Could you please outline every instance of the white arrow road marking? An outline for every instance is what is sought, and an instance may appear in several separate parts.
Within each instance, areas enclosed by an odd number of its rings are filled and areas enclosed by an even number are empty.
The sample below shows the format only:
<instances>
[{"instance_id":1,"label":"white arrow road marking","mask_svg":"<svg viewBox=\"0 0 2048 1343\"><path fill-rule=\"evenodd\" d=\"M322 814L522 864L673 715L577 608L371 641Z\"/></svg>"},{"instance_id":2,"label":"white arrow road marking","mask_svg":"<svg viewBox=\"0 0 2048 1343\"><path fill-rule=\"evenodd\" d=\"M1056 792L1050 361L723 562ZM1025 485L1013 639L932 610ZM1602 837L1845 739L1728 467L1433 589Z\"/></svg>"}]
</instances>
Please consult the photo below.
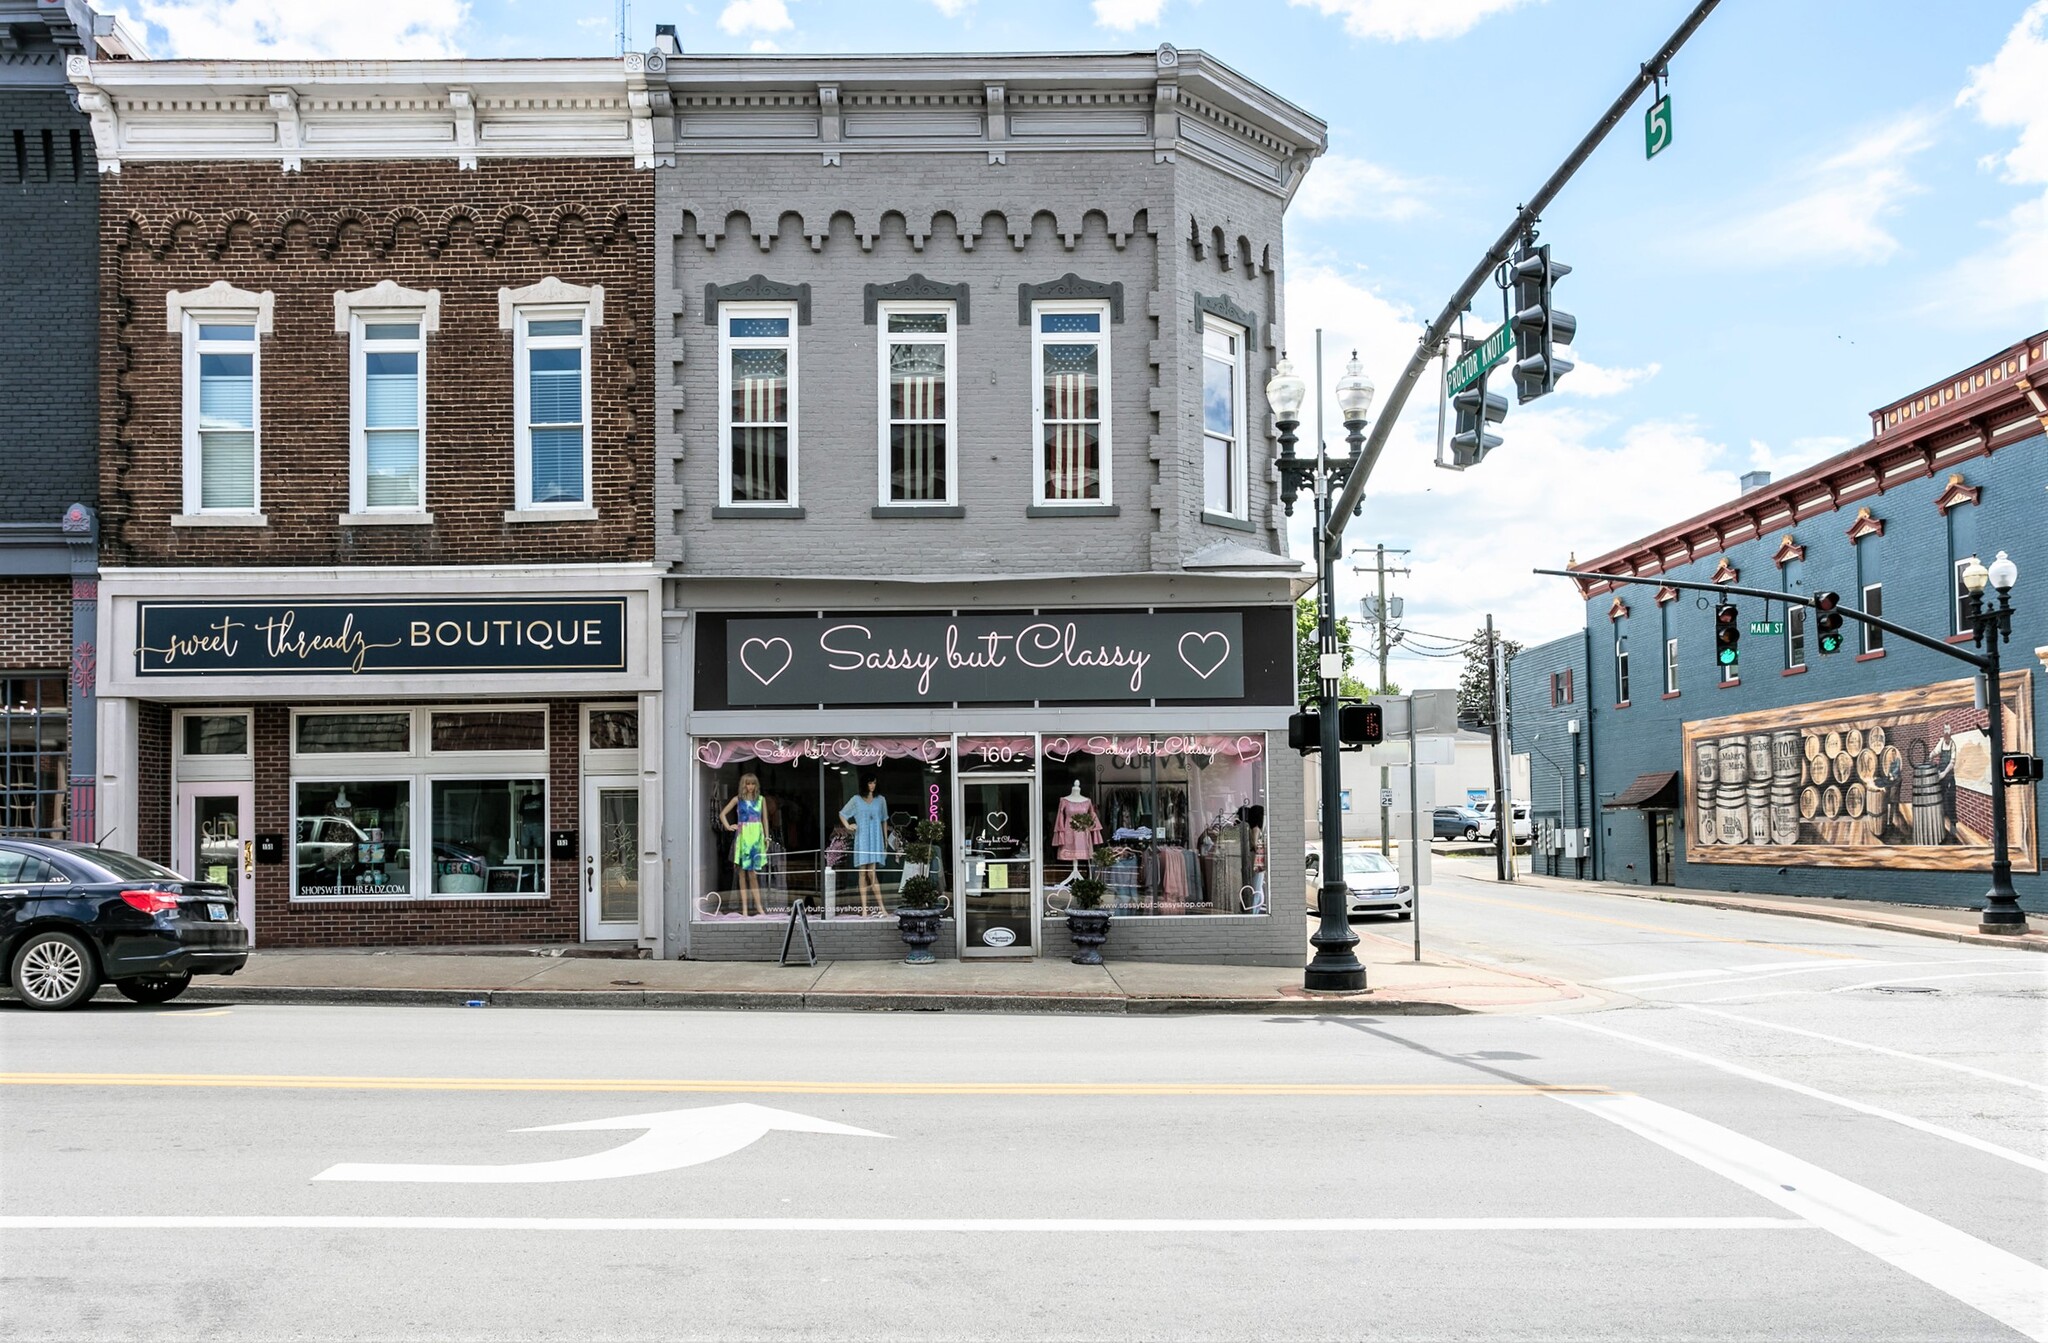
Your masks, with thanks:
<instances>
[{"instance_id":1,"label":"white arrow road marking","mask_svg":"<svg viewBox=\"0 0 2048 1343\"><path fill-rule=\"evenodd\" d=\"M411 1230L611 1232L933 1233L1291 1233L1358 1232L1362 1233L1616 1231L1765 1231L1814 1229L1800 1218L1733 1216L1685 1217L1555 1217L1096 1219L1055 1218L905 1219L492 1217L432 1216L154 1215L114 1216L0 1216L0 1230Z\"/></svg>"},{"instance_id":2,"label":"white arrow road marking","mask_svg":"<svg viewBox=\"0 0 2048 1343\"><path fill-rule=\"evenodd\" d=\"M1707 1120L1635 1095L1555 1095L1553 1099L1602 1117L1735 1182L2038 1342L2048 1341L2048 1270L1846 1179Z\"/></svg>"},{"instance_id":3,"label":"white arrow road marking","mask_svg":"<svg viewBox=\"0 0 2048 1343\"><path fill-rule=\"evenodd\" d=\"M505 1165L387 1164L342 1163L312 1177L325 1181L461 1183L530 1183L580 1181L650 1174L709 1162L740 1150L775 1130L871 1137L886 1136L863 1129L751 1103L737 1103L520 1129L524 1132L615 1130L645 1130L630 1142L607 1151L553 1161Z\"/></svg>"}]
</instances>

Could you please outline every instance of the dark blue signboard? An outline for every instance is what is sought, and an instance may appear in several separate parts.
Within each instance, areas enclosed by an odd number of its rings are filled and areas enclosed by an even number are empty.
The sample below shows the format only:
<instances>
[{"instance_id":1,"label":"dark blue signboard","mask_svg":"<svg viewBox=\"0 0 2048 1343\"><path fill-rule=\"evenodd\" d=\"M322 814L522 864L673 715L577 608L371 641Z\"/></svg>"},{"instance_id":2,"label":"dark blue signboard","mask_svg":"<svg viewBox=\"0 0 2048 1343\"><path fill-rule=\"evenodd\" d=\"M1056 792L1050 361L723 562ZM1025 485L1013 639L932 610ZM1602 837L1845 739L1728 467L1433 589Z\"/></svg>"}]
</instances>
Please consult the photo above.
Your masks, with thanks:
<instances>
[{"instance_id":1,"label":"dark blue signboard","mask_svg":"<svg viewBox=\"0 0 2048 1343\"><path fill-rule=\"evenodd\" d=\"M244 603L145 601L138 603L137 654L139 676L396 674L425 673L617 672L626 670L626 602L622 597L445 601L327 599Z\"/></svg>"}]
</instances>

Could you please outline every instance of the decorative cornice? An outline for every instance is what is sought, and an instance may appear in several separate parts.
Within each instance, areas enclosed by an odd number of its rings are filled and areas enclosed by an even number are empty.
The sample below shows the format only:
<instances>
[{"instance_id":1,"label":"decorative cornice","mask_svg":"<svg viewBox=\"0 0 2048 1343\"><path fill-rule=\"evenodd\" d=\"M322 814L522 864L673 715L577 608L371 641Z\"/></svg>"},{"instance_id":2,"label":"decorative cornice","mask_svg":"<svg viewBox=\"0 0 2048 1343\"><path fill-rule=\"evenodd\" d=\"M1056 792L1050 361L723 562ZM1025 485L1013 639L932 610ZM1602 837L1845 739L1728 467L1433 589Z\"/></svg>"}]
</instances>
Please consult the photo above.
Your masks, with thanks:
<instances>
[{"instance_id":1,"label":"decorative cornice","mask_svg":"<svg viewBox=\"0 0 2048 1343\"><path fill-rule=\"evenodd\" d=\"M1197 311L1212 314L1243 328L1246 333L1247 348L1256 350L1258 345L1259 316L1255 313L1240 307L1226 296L1218 295L1212 296L1195 293L1194 302Z\"/></svg>"},{"instance_id":2,"label":"decorative cornice","mask_svg":"<svg viewBox=\"0 0 2048 1343\"><path fill-rule=\"evenodd\" d=\"M388 278L371 287L353 291L337 291L334 295L336 333L348 334L351 314L355 309L376 310L421 310L423 332L430 334L437 332L441 292L437 289L417 290L403 287Z\"/></svg>"},{"instance_id":3,"label":"decorative cornice","mask_svg":"<svg viewBox=\"0 0 2048 1343\"><path fill-rule=\"evenodd\" d=\"M1630 609L1621 596L1617 593L1611 601L1606 617L1611 621L1618 621L1630 615Z\"/></svg>"},{"instance_id":4,"label":"decorative cornice","mask_svg":"<svg viewBox=\"0 0 2048 1343\"><path fill-rule=\"evenodd\" d=\"M1120 324L1124 321L1123 282L1104 282L1085 280L1071 271L1057 280L1037 284L1025 283L1018 286L1018 320L1020 325L1029 326L1031 322L1031 310L1033 302L1071 300L1107 300L1113 324Z\"/></svg>"},{"instance_id":5,"label":"decorative cornice","mask_svg":"<svg viewBox=\"0 0 2048 1343\"><path fill-rule=\"evenodd\" d=\"M811 286L807 283L789 284L770 280L757 272L745 281L727 285L705 284L703 322L707 325L717 325L719 305L729 302L791 302L797 306L799 327L810 325Z\"/></svg>"},{"instance_id":6,"label":"decorative cornice","mask_svg":"<svg viewBox=\"0 0 2048 1343\"><path fill-rule=\"evenodd\" d=\"M579 224L584 242L599 251L631 233L628 205L591 206L572 201L544 209L515 201L493 209L458 203L432 214L413 206L401 206L376 214L347 205L322 214L291 207L263 219L247 208L235 207L208 216L184 205L153 218L132 210L116 226L124 234L117 247L137 241L159 259L183 242L192 242L210 259L218 259L232 243L246 239L265 260L273 260L291 245L306 245L323 258L346 246L364 246L380 257L395 251L407 238L416 238L429 257L437 257L460 233L487 255L493 255L515 237L524 237L545 254L561 243L572 220Z\"/></svg>"},{"instance_id":7,"label":"decorative cornice","mask_svg":"<svg viewBox=\"0 0 2048 1343\"><path fill-rule=\"evenodd\" d=\"M1859 544L1862 539L1873 536L1882 537L1885 530L1885 519L1874 516L1870 507L1866 506L1859 509L1854 520L1847 530L1847 535L1852 544Z\"/></svg>"},{"instance_id":8,"label":"decorative cornice","mask_svg":"<svg viewBox=\"0 0 2048 1343\"><path fill-rule=\"evenodd\" d=\"M552 274L533 284L519 288L500 288L498 292L501 330L510 330L514 327L517 309L524 307L582 305L586 307L588 324L594 328L603 326L604 286L598 285L585 287L568 284Z\"/></svg>"},{"instance_id":9,"label":"decorative cornice","mask_svg":"<svg viewBox=\"0 0 2048 1343\"><path fill-rule=\"evenodd\" d=\"M1681 595L1678 589L1668 586L1660 586L1657 590L1655 596L1655 602L1660 607L1671 602L1678 601Z\"/></svg>"},{"instance_id":10,"label":"decorative cornice","mask_svg":"<svg viewBox=\"0 0 2048 1343\"><path fill-rule=\"evenodd\" d=\"M1724 553L1720 559L1709 581L1719 584L1732 584L1740 581L1740 571Z\"/></svg>"},{"instance_id":11,"label":"decorative cornice","mask_svg":"<svg viewBox=\"0 0 2048 1343\"><path fill-rule=\"evenodd\" d=\"M1965 504L1974 505L1980 502L1982 487L1968 485L1962 473L1958 472L1950 475L1943 490L1934 501L1937 509L1944 517L1954 508Z\"/></svg>"},{"instance_id":12,"label":"decorative cornice","mask_svg":"<svg viewBox=\"0 0 2048 1343\"><path fill-rule=\"evenodd\" d=\"M957 322L962 326L969 324L969 286L966 282L950 283L931 280L915 271L904 281L880 284L869 283L864 286L864 320L866 325L876 325L878 318L878 304L882 302L905 301L946 301L955 304Z\"/></svg>"},{"instance_id":13,"label":"decorative cornice","mask_svg":"<svg viewBox=\"0 0 2048 1343\"><path fill-rule=\"evenodd\" d=\"M1786 564L1796 561L1803 561L1806 556L1806 547L1795 540L1793 533L1788 531L1782 537L1773 558L1773 564L1782 569Z\"/></svg>"},{"instance_id":14,"label":"decorative cornice","mask_svg":"<svg viewBox=\"0 0 2048 1343\"><path fill-rule=\"evenodd\" d=\"M203 289L166 292L167 329L172 335L182 332L184 315L189 311L254 311L257 315L256 327L259 335L272 334L274 295L271 291L251 291L238 288L223 280L218 280Z\"/></svg>"}]
</instances>

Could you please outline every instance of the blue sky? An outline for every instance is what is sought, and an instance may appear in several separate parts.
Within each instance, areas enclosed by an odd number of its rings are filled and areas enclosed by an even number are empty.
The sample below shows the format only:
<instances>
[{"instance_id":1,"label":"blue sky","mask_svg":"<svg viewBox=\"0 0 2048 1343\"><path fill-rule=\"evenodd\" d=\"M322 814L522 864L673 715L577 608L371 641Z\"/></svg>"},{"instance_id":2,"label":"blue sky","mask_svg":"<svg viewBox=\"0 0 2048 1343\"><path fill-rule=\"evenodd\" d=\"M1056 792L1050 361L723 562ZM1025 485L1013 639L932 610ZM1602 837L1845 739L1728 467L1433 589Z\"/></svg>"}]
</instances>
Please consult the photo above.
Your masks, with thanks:
<instances>
[{"instance_id":1,"label":"blue sky","mask_svg":"<svg viewBox=\"0 0 2048 1343\"><path fill-rule=\"evenodd\" d=\"M1638 109L1553 205L1542 232L1573 270L1558 298L1579 320L1578 369L1543 403L1510 409L1501 449L1470 473L1434 470L1435 396L1417 393L1389 449L1351 541L1409 548L1413 574L1397 583L1409 624L1425 634L1464 636L1487 611L1528 643L1577 629L1582 615L1566 583L1529 576L1530 567L1587 557L1733 495L1738 473L1761 465L1782 475L1865 439L1868 411L2048 326L2048 0L1966 0L1937 8L1904 0L1725 0L1673 65L1674 145L1646 163ZM677 23L686 52L1147 49L1162 41L1206 50L1330 123L1330 155L1312 170L1289 219L1289 339L1302 363L1320 325L1331 370L1353 344L1382 385L1396 376L1420 329L1524 200L1690 6L1682 0L762 0L634 0L633 45L648 47L656 21ZM399 7L340 0L119 0L159 56L602 55L614 50L610 0L417 0ZM1409 686L1455 683L1455 663L1398 659L1393 678ZM1498 322L1498 295L1489 289L1476 306L1475 332ZM1349 610L1365 586L1347 578L1339 587Z\"/></svg>"}]
</instances>

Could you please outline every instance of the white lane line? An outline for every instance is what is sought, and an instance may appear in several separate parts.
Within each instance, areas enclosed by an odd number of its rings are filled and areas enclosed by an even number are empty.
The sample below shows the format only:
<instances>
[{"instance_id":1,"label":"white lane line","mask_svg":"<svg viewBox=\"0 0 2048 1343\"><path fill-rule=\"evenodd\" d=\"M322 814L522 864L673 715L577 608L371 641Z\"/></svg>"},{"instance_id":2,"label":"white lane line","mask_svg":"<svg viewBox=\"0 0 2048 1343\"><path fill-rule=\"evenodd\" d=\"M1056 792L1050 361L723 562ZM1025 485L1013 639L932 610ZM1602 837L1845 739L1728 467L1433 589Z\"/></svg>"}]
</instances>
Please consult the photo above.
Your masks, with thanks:
<instances>
[{"instance_id":1,"label":"white lane line","mask_svg":"<svg viewBox=\"0 0 2048 1343\"><path fill-rule=\"evenodd\" d=\"M2048 986L2048 978L2037 968L1990 971L1876 979L1825 990L1830 993L1840 993L1888 985L1978 978L2024 976L2041 978L2044 986Z\"/></svg>"},{"instance_id":2,"label":"white lane line","mask_svg":"<svg viewBox=\"0 0 2048 1343\"><path fill-rule=\"evenodd\" d=\"M1296 1232L1426 1232L1778 1230L1807 1228L1809 1223L1798 1217L1537 1217L1122 1219L1021 1218L957 1219L454 1217L416 1216L287 1216L190 1215L186 1216L0 1216L0 1230L434 1230L886 1233L979 1232L1075 1233Z\"/></svg>"},{"instance_id":3,"label":"white lane line","mask_svg":"<svg viewBox=\"0 0 2048 1343\"><path fill-rule=\"evenodd\" d=\"M1737 1183L2039 1343L2048 1339L2048 1270L1873 1191L1760 1142L1693 1115L1638 1096L1556 1096L1552 1098L1602 1117Z\"/></svg>"},{"instance_id":4,"label":"white lane line","mask_svg":"<svg viewBox=\"0 0 2048 1343\"><path fill-rule=\"evenodd\" d=\"M1891 965L1902 969L1949 967L1959 965L1997 963L2000 958L1979 957L1933 960L1848 962L1775 971L1749 977L1731 976L1725 978L1662 986L1667 991L1689 990L1702 987L1717 988L1733 983L1769 980L1803 974L1857 968L1873 965ZM1897 981L1887 979L1872 982L1884 983ZM1829 990L1802 990L1802 992L1823 992Z\"/></svg>"},{"instance_id":5,"label":"white lane line","mask_svg":"<svg viewBox=\"0 0 2048 1343\"><path fill-rule=\"evenodd\" d=\"M1950 1060L1903 1051L1889 1047L1692 1004L1674 1004L1682 1010L1700 1013L1752 1026L1794 1034L1967 1074L1995 1082L2029 1089L2048 1094L2048 1086Z\"/></svg>"},{"instance_id":6,"label":"white lane line","mask_svg":"<svg viewBox=\"0 0 2048 1343\"><path fill-rule=\"evenodd\" d=\"M1591 981L1596 986L1624 986L1723 976L1741 976L1769 971L1793 969L1802 972L1823 971L1855 966L1882 965L1895 963L1874 959L1843 960L1827 966L1815 966L1808 962L1775 962L1625 976Z\"/></svg>"},{"instance_id":7,"label":"white lane line","mask_svg":"<svg viewBox=\"0 0 2048 1343\"><path fill-rule=\"evenodd\" d=\"M1700 1063L1742 1077L1885 1120L1963 1145L2039 1172L2048 1173L2048 1161L2035 1157L1918 1118L1829 1093L1809 1086L1688 1049L1590 1023L1573 1017L1545 1016L1543 1020L1609 1036Z\"/></svg>"}]
</instances>

